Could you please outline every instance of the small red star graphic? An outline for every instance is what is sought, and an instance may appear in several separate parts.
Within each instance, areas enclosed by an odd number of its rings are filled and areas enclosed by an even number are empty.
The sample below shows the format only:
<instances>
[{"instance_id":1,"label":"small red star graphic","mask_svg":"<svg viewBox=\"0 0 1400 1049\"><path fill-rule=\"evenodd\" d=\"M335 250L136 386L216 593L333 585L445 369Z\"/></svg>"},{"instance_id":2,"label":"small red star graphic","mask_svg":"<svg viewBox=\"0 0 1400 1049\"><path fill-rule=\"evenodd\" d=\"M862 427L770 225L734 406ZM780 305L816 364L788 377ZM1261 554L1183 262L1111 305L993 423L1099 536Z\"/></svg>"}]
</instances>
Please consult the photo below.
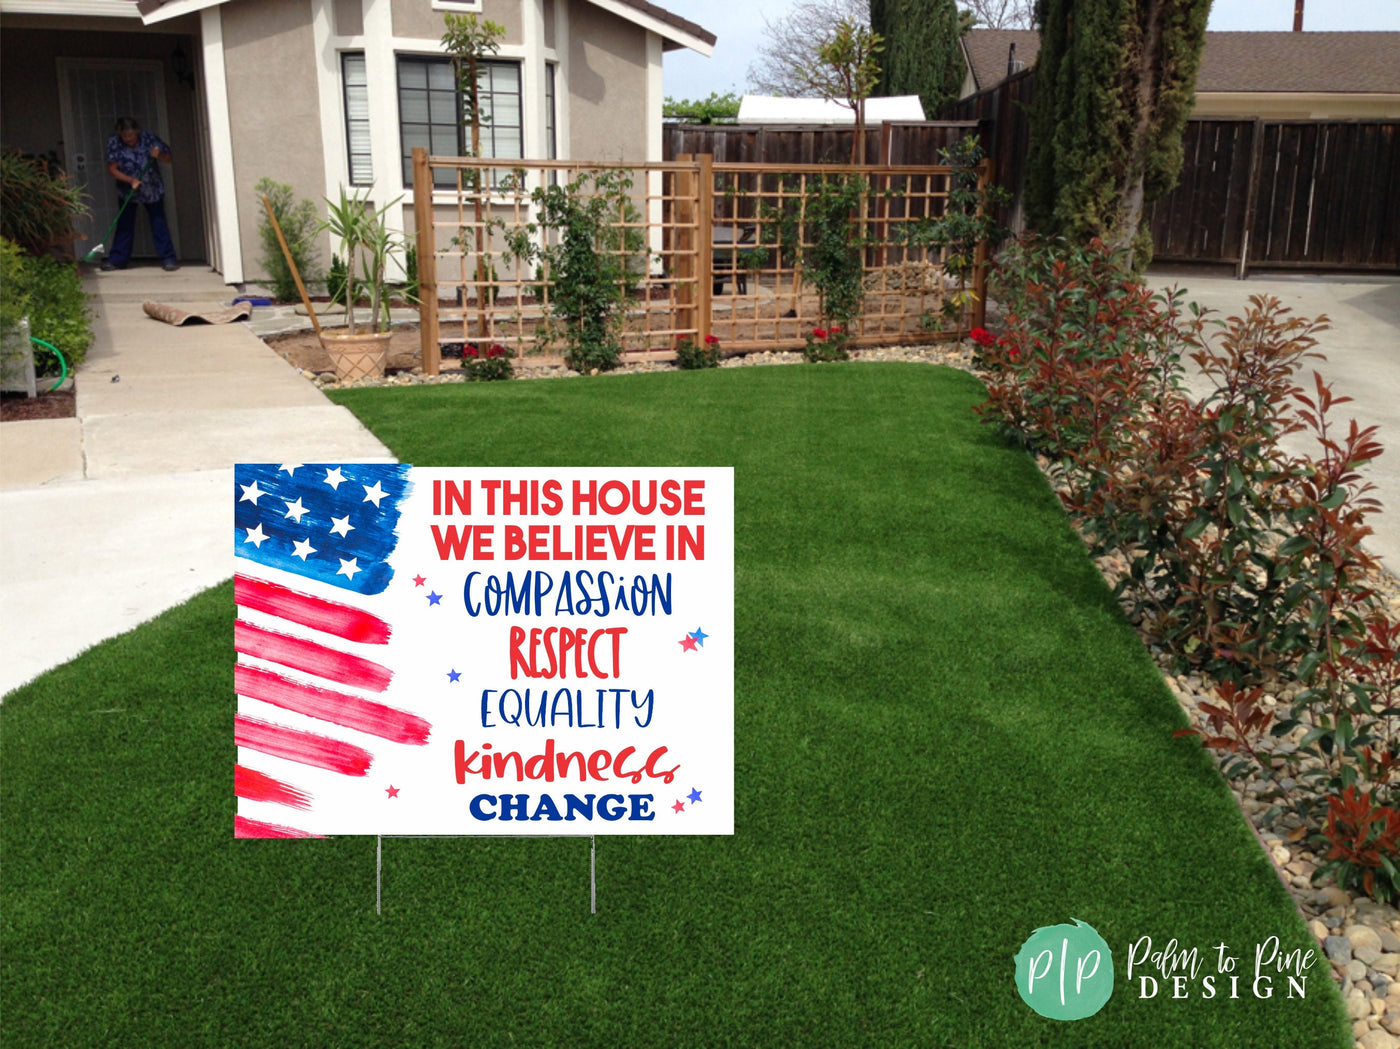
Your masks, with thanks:
<instances>
[{"instance_id":1,"label":"small red star graphic","mask_svg":"<svg viewBox=\"0 0 1400 1049\"><path fill-rule=\"evenodd\" d=\"M386 791L389 798L396 798L401 790L391 785Z\"/></svg>"},{"instance_id":2,"label":"small red star graphic","mask_svg":"<svg viewBox=\"0 0 1400 1049\"><path fill-rule=\"evenodd\" d=\"M684 811L684 804L680 801L678 799L672 807L675 812L679 813Z\"/></svg>"},{"instance_id":3,"label":"small red star graphic","mask_svg":"<svg viewBox=\"0 0 1400 1049\"><path fill-rule=\"evenodd\" d=\"M420 575L416 575L414 578L414 583L416 587L420 587L425 584L426 578Z\"/></svg>"},{"instance_id":4,"label":"small red star graphic","mask_svg":"<svg viewBox=\"0 0 1400 1049\"><path fill-rule=\"evenodd\" d=\"M695 651L697 648L697 640L693 637L688 636L679 642L683 649L683 651Z\"/></svg>"}]
</instances>

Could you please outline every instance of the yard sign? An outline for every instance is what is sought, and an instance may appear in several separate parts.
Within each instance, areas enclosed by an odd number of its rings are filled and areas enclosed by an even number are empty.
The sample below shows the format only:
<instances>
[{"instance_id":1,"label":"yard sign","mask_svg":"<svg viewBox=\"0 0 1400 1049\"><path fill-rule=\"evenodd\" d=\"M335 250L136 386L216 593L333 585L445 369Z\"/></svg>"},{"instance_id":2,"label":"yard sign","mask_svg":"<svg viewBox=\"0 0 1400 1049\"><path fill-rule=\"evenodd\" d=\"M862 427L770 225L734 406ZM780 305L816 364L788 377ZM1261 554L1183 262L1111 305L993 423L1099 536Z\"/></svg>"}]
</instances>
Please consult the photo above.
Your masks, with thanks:
<instances>
[{"instance_id":1,"label":"yard sign","mask_svg":"<svg viewBox=\"0 0 1400 1049\"><path fill-rule=\"evenodd\" d=\"M731 834L733 826L733 481L731 469L423 469L391 464L239 464L235 470L237 836L393 835Z\"/></svg>"}]
</instances>

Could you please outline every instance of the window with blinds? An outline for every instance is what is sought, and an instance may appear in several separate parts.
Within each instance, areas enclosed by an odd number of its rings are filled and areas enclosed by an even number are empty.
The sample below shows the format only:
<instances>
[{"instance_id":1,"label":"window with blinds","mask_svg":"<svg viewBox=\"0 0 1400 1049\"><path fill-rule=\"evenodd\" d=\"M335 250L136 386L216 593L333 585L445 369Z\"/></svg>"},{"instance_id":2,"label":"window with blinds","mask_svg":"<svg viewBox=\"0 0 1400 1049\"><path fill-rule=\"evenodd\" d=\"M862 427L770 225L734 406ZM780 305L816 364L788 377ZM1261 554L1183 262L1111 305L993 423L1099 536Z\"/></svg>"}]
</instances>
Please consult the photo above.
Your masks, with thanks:
<instances>
[{"instance_id":1,"label":"window with blinds","mask_svg":"<svg viewBox=\"0 0 1400 1049\"><path fill-rule=\"evenodd\" d=\"M350 185L372 185L373 179L370 134L368 91L364 53L343 53L342 58L342 70L345 96L346 132Z\"/></svg>"}]
</instances>

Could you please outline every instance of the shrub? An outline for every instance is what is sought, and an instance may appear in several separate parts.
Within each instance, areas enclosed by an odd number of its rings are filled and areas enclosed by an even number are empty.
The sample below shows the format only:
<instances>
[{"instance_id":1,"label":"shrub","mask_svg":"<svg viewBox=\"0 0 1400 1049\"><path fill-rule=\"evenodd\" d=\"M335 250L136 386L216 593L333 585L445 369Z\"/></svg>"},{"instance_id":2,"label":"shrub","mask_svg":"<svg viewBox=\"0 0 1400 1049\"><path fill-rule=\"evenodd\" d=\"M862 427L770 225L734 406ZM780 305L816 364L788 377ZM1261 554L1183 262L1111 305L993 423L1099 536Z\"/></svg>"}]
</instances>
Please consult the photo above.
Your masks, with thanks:
<instances>
[{"instance_id":1,"label":"shrub","mask_svg":"<svg viewBox=\"0 0 1400 1049\"><path fill-rule=\"evenodd\" d=\"M331 303L346 307L346 289L348 277L347 268L345 262L338 254L333 251L327 278L327 290Z\"/></svg>"},{"instance_id":2,"label":"shrub","mask_svg":"<svg viewBox=\"0 0 1400 1049\"><path fill-rule=\"evenodd\" d=\"M6 149L0 152L0 236L16 243L31 254L42 255L53 245L71 236L75 221L89 212L81 190L70 184L50 160L25 155L16 150Z\"/></svg>"},{"instance_id":3,"label":"shrub","mask_svg":"<svg viewBox=\"0 0 1400 1049\"><path fill-rule=\"evenodd\" d=\"M705 336L703 342L698 344L688 336L678 341L675 352L677 367L683 370L692 370L717 367L723 356L719 338L711 334Z\"/></svg>"},{"instance_id":4,"label":"shrub","mask_svg":"<svg viewBox=\"0 0 1400 1049\"><path fill-rule=\"evenodd\" d=\"M803 352L803 359L809 363L844 361L851 359L847 347L849 336L843 328L833 327L829 329L815 328L806 337L806 345Z\"/></svg>"},{"instance_id":5,"label":"shrub","mask_svg":"<svg viewBox=\"0 0 1400 1049\"><path fill-rule=\"evenodd\" d=\"M5 303L2 312L7 328L24 316L29 317L31 337L53 344L62 353L70 368L75 368L83 361L92 341L91 315L80 278L73 266L52 258L25 256L14 243L4 241L2 282L0 286L0 300ZM60 366L54 355L37 344L34 348L36 372L41 375L60 375Z\"/></svg>"},{"instance_id":6,"label":"shrub","mask_svg":"<svg viewBox=\"0 0 1400 1049\"><path fill-rule=\"evenodd\" d=\"M1331 874L1344 889L1363 892L1384 903L1400 903L1400 810L1376 804L1369 792L1360 792L1354 785L1346 788L1341 797L1329 797L1327 820L1323 834L1318 837L1327 850L1313 878L1315 882Z\"/></svg>"},{"instance_id":7,"label":"shrub","mask_svg":"<svg viewBox=\"0 0 1400 1049\"><path fill-rule=\"evenodd\" d=\"M1222 702L1200 706L1205 745L1228 754L1221 763L1229 776L1248 772L1280 782L1278 800L1315 827L1351 787L1365 786L1377 806L1395 806L1400 768L1400 629L1374 595L1376 561L1360 546L1377 505L1358 469L1381 453L1372 428L1337 429L1330 415L1346 400L1315 374L1310 393L1296 384L1295 373L1314 351L1326 320L1295 318L1276 300L1255 296L1241 316L1218 323L1197 309L1183 310L1179 292L1155 297L1124 274L1120 260L1098 243L1082 248L1059 242L1021 242L1001 257L995 285L1004 308L1005 334L975 340L987 375L988 401L979 408L985 418L1051 459L1062 499L1097 554L1116 553L1128 567L1117 591L1136 620L1184 668L1195 668L1217 682ZM1189 356L1213 387L1199 400L1184 394L1182 357ZM1314 434L1318 453L1290 455L1279 441L1297 431ZM1295 682L1292 706L1266 710L1264 690ZM1289 738L1287 751L1261 755L1261 740L1268 734ZM1337 876L1365 879L1359 859ZM1385 889L1382 864L1366 884ZM1359 827L1354 801L1345 816Z\"/></svg>"},{"instance_id":8,"label":"shrub","mask_svg":"<svg viewBox=\"0 0 1400 1049\"><path fill-rule=\"evenodd\" d=\"M267 197L287 244L287 248L304 282L319 279L319 250L317 243L320 222L316 205L306 198L296 202L291 185L264 178L255 185L255 194ZM259 233L263 254L259 261L267 272L275 298L286 301L298 300L299 294L295 280L265 210L259 206ZM342 277L342 298L344 282Z\"/></svg>"}]
</instances>

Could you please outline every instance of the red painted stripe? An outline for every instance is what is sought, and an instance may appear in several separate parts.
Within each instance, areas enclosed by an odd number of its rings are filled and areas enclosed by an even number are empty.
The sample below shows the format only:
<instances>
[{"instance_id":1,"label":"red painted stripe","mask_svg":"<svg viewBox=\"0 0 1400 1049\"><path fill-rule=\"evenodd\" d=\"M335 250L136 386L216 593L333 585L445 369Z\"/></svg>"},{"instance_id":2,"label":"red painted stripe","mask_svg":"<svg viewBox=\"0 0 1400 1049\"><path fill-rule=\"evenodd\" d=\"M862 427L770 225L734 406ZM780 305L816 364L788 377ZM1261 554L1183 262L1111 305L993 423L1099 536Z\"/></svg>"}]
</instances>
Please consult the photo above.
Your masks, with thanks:
<instances>
[{"instance_id":1,"label":"red painted stripe","mask_svg":"<svg viewBox=\"0 0 1400 1049\"><path fill-rule=\"evenodd\" d=\"M391 628L384 620L353 606L314 597L277 584L241 575L235 575L235 596L237 605L263 612L358 643L385 644L390 639Z\"/></svg>"},{"instance_id":2,"label":"red painted stripe","mask_svg":"<svg viewBox=\"0 0 1400 1049\"><path fill-rule=\"evenodd\" d=\"M322 838L322 836L295 828L235 816L235 838L251 839L268 838Z\"/></svg>"},{"instance_id":3,"label":"red painted stripe","mask_svg":"<svg viewBox=\"0 0 1400 1049\"><path fill-rule=\"evenodd\" d=\"M392 671L379 663L302 639L258 627L239 619L235 625L235 646L238 652L277 663L347 685L377 692L385 691L392 677Z\"/></svg>"},{"instance_id":4,"label":"red painted stripe","mask_svg":"<svg viewBox=\"0 0 1400 1049\"><path fill-rule=\"evenodd\" d=\"M235 691L241 695L398 743L417 745L425 745L432 726L422 718L386 705L346 694L297 682L270 671L238 663L235 668Z\"/></svg>"},{"instance_id":5,"label":"red painted stripe","mask_svg":"<svg viewBox=\"0 0 1400 1049\"><path fill-rule=\"evenodd\" d=\"M237 764L235 768L235 796L251 800L269 802L307 810L310 806L310 796L301 790L256 770Z\"/></svg>"},{"instance_id":6,"label":"red painted stripe","mask_svg":"<svg viewBox=\"0 0 1400 1049\"><path fill-rule=\"evenodd\" d=\"M312 766L352 776L365 776L374 756L360 747L316 734L288 728L241 715L235 715L235 741L237 745Z\"/></svg>"}]
</instances>

